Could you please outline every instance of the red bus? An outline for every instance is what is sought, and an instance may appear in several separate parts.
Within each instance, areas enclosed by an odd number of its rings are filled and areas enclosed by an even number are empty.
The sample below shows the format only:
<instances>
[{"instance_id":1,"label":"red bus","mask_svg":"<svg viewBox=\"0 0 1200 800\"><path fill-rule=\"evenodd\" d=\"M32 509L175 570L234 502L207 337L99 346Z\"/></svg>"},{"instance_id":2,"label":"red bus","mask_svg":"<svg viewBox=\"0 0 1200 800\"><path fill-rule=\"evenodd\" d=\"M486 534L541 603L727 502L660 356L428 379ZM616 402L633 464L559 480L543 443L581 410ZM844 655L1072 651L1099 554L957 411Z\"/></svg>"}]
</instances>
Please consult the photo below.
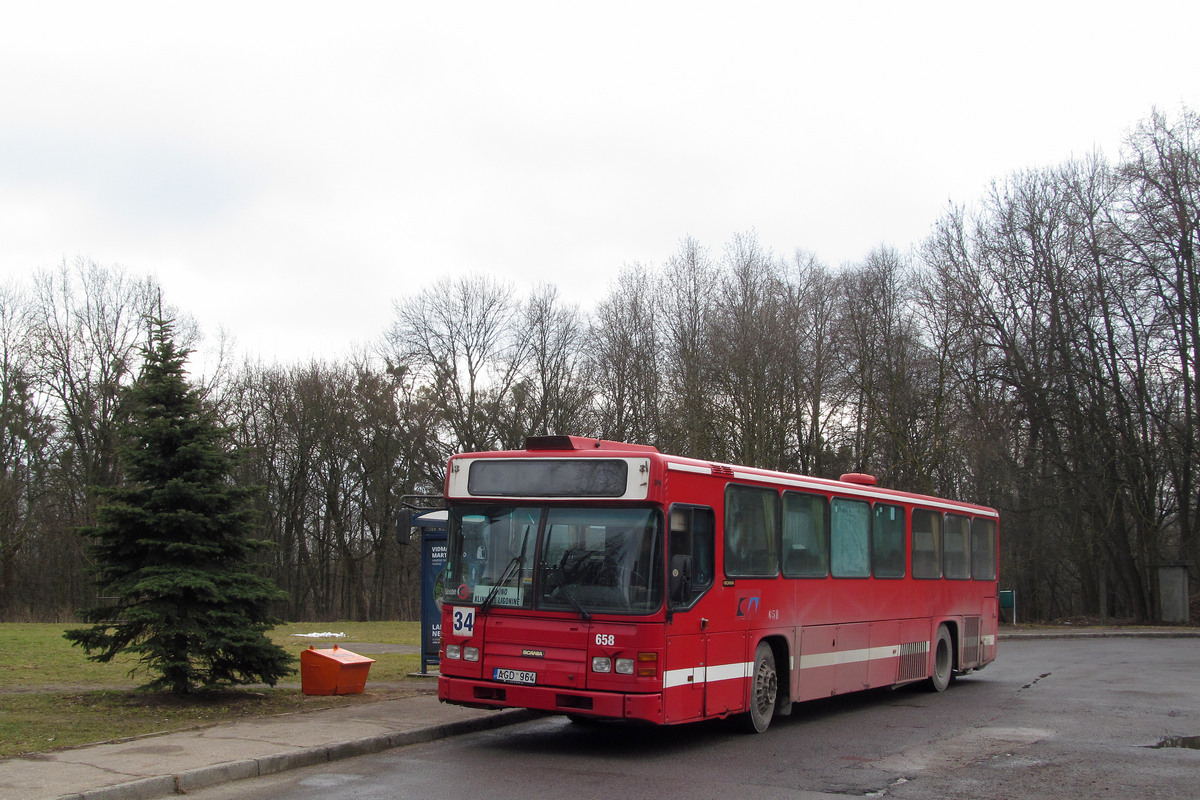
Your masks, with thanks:
<instances>
[{"instance_id":1,"label":"red bus","mask_svg":"<svg viewBox=\"0 0 1200 800\"><path fill-rule=\"evenodd\" d=\"M988 665L996 656L998 513L983 506L880 488L869 475L851 474L828 480L666 455L652 447L566 436L528 438L525 450L460 454L450 458L445 488L448 505L448 548L444 584L439 699L471 707L523 707L587 718L632 719L667 725L740 714L759 732L798 702L871 688L925 681L932 690L944 691L954 676Z\"/></svg>"}]
</instances>

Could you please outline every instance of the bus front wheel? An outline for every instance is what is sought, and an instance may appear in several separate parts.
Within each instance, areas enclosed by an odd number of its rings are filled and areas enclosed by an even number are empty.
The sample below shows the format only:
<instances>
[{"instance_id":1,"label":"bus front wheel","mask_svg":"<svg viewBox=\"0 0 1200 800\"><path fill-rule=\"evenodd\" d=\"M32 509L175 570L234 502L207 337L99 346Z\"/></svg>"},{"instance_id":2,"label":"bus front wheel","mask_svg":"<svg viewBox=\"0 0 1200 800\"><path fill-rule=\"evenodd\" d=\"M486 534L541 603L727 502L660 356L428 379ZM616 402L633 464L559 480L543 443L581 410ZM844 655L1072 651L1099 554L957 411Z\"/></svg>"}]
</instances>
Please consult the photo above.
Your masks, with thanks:
<instances>
[{"instance_id":1,"label":"bus front wheel","mask_svg":"<svg viewBox=\"0 0 1200 800\"><path fill-rule=\"evenodd\" d=\"M933 670L928 682L928 688L935 692L943 692L949 685L953 676L953 651L952 640L946 624L940 624L933 645L934 649Z\"/></svg>"},{"instance_id":2,"label":"bus front wheel","mask_svg":"<svg viewBox=\"0 0 1200 800\"><path fill-rule=\"evenodd\" d=\"M756 652L752 677L750 708L747 718L748 728L751 732L762 733L768 728L773 717L778 695L778 678L774 656L770 645L765 641L759 643Z\"/></svg>"}]
</instances>

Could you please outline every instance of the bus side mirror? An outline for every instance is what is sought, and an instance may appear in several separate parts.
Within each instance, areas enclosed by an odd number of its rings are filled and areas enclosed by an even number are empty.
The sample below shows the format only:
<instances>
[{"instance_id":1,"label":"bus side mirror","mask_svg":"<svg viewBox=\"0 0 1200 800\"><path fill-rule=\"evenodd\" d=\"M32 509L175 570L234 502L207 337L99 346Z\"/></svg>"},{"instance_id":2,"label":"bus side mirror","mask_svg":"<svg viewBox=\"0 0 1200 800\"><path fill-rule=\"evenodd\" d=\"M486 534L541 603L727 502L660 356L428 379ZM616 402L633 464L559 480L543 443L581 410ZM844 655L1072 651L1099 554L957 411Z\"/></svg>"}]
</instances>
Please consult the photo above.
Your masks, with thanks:
<instances>
[{"instance_id":1,"label":"bus side mirror","mask_svg":"<svg viewBox=\"0 0 1200 800\"><path fill-rule=\"evenodd\" d=\"M690 598L691 588L692 556L688 555L673 555L670 560L669 583L669 595L672 602L685 602Z\"/></svg>"},{"instance_id":2,"label":"bus side mirror","mask_svg":"<svg viewBox=\"0 0 1200 800\"><path fill-rule=\"evenodd\" d=\"M398 513L396 523L396 537L398 544L404 546L410 544L412 531L412 511L409 509L403 509Z\"/></svg>"}]
</instances>

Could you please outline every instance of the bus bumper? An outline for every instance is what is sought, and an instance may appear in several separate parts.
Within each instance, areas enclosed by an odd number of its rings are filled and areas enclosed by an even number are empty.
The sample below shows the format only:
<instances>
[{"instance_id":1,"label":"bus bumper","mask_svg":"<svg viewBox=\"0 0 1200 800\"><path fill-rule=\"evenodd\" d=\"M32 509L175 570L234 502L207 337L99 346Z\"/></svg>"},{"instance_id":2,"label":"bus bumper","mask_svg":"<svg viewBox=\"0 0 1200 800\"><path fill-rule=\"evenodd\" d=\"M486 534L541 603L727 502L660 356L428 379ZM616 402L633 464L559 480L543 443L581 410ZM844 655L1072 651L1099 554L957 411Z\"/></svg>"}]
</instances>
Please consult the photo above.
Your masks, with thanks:
<instances>
[{"instance_id":1,"label":"bus bumper","mask_svg":"<svg viewBox=\"0 0 1200 800\"><path fill-rule=\"evenodd\" d=\"M438 693L440 701L475 708L499 708L512 707L532 709L555 713L616 719L642 720L659 724L665 723L662 693L638 694L625 694L605 692L577 691L547 686L529 686L443 676L439 676Z\"/></svg>"}]
</instances>

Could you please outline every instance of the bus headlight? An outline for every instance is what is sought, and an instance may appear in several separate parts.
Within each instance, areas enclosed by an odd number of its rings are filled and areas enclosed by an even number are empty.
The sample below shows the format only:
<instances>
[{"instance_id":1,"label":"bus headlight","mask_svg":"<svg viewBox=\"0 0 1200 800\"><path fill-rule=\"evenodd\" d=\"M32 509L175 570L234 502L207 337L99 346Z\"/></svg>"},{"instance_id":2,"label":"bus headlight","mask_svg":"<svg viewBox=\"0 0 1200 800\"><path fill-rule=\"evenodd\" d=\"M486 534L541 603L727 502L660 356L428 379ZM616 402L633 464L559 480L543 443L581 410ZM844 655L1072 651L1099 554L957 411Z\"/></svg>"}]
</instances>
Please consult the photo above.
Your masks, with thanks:
<instances>
[{"instance_id":1,"label":"bus headlight","mask_svg":"<svg viewBox=\"0 0 1200 800\"><path fill-rule=\"evenodd\" d=\"M468 646L463 648L463 660L473 662L479 661L480 653L479 648L470 646Z\"/></svg>"},{"instance_id":2,"label":"bus headlight","mask_svg":"<svg viewBox=\"0 0 1200 800\"><path fill-rule=\"evenodd\" d=\"M447 659L457 660L461 658L461 649L460 645L454 644L447 644L445 650L445 655Z\"/></svg>"},{"instance_id":3,"label":"bus headlight","mask_svg":"<svg viewBox=\"0 0 1200 800\"><path fill-rule=\"evenodd\" d=\"M612 662L609 657L601 656L597 656L592 658L592 671L598 673L610 673L612 670Z\"/></svg>"},{"instance_id":4,"label":"bus headlight","mask_svg":"<svg viewBox=\"0 0 1200 800\"><path fill-rule=\"evenodd\" d=\"M634 660L630 658L617 658L615 664L615 671L617 674L628 675L632 675L634 672Z\"/></svg>"}]
</instances>

